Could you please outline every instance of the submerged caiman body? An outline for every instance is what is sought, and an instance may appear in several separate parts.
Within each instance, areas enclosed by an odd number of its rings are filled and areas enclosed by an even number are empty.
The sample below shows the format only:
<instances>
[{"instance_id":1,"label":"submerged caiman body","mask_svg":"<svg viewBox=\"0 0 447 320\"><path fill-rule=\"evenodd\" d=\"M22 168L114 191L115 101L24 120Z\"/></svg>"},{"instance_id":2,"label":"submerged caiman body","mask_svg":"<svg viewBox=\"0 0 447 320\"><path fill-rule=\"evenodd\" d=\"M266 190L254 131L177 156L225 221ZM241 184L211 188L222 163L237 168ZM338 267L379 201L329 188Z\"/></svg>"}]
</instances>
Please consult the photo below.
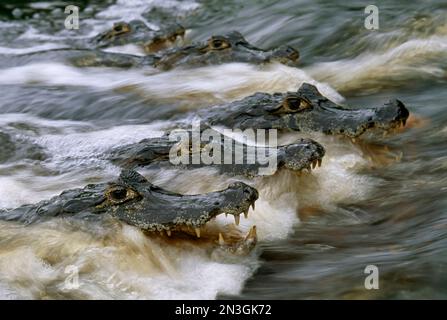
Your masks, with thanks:
<instances>
[{"instance_id":1,"label":"submerged caiman body","mask_svg":"<svg viewBox=\"0 0 447 320\"><path fill-rule=\"evenodd\" d=\"M246 41L240 33L234 31L225 35L211 37L208 41L191 44L183 47L178 47L162 51L160 53L143 56L111 52L105 52L96 46L88 47L54 49L19 55L3 55L3 60L8 62L0 63L1 68L20 66L33 63L50 62L58 62L81 67L108 67L125 68L150 66L162 70L167 70L178 67L189 68L235 62L251 63L259 65L274 62L294 65L300 56L297 50L287 46L269 50L263 50L255 47Z\"/></svg>"}]
</instances>

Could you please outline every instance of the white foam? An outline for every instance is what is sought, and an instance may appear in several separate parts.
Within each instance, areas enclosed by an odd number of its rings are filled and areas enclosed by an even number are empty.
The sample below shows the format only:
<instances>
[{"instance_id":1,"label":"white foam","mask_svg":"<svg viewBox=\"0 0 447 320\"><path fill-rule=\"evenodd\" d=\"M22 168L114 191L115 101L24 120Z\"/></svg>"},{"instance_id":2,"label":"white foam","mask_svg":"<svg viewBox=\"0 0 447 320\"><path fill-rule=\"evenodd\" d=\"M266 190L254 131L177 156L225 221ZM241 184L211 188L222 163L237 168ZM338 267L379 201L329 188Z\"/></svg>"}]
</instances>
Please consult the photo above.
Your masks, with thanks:
<instances>
[{"instance_id":1,"label":"white foam","mask_svg":"<svg viewBox=\"0 0 447 320\"><path fill-rule=\"evenodd\" d=\"M39 1L41 2L30 3L29 6L30 8L37 9L50 9L54 4L50 2Z\"/></svg>"},{"instance_id":2,"label":"white foam","mask_svg":"<svg viewBox=\"0 0 447 320\"><path fill-rule=\"evenodd\" d=\"M11 123L24 122L31 125L36 128L41 129L40 133L44 133L50 131L57 131L64 130L65 133L76 132L84 130L92 129L93 125L89 123L80 121L66 120L53 120L39 117L27 114L19 113L3 113L0 118L0 124L3 128L11 124Z\"/></svg>"},{"instance_id":3,"label":"white foam","mask_svg":"<svg viewBox=\"0 0 447 320\"><path fill-rule=\"evenodd\" d=\"M108 230L99 230L96 235L84 231L75 225L71 226L61 220L49 222L24 228L7 223L0 222L0 239L17 244L13 249L0 249L1 284L10 291L17 292L16 296L23 298L43 298L56 292L66 298L101 299L215 299L218 294L236 294L240 292L244 282L253 272L256 266L247 261L236 264L230 264L212 260L201 245L193 242L179 242L175 245L169 245L163 240L149 239L140 230L124 225L120 227L108 226ZM77 268L79 276L79 288L67 289L66 285L69 273L65 271L71 266ZM50 265L43 261L52 261Z\"/></svg>"},{"instance_id":4,"label":"white foam","mask_svg":"<svg viewBox=\"0 0 447 320\"><path fill-rule=\"evenodd\" d=\"M11 300L20 299L20 298L14 291L10 289L10 287L2 283L0 283L0 300Z\"/></svg>"},{"instance_id":5,"label":"white foam","mask_svg":"<svg viewBox=\"0 0 447 320\"><path fill-rule=\"evenodd\" d=\"M60 169L69 167L86 166L90 163L98 162L98 157L107 151L119 146L138 142L143 139L152 137L161 136L164 132L155 130L154 125L131 125L127 126L119 126L111 128L87 132L66 133L51 135L45 135L34 139L34 142L43 147L48 153L52 155L51 166Z\"/></svg>"},{"instance_id":6,"label":"white foam","mask_svg":"<svg viewBox=\"0 0 447 320\"><path fill-rule=\"evenodd\" d=\"M425 39L413 39L399 45L384 52L378 52L362 54L355 58L328 62L317 63L304 69L314 78L329 83L338 90L348 90L374 88L379 88L394 85L398 82L404 82L412 80L418 80L422 77L435 78L444 78L447 72L445 60L447 59L447 38L444 36L433 36Z\"/></svg>"},{"instance_id":7,"label":"white foam","mask_svg":"<svg viewBox=\"0 0 447 320\"><path fill-rule=\"evenodd\" d=\"M204 100L211 102L221 102L239 99L256 92L266 92L271 93L275 92L296 91L304 81L316 85L322 94L336 102L344 99L328 85L316 81L300 69L290 67L280 64L272 64L265 66L258 66L242 63L233 63L216 66L211 66L188 70L180 69L158 73L151 68L142 69L120 70L105 68L91 68L81 69L60 64L50 63L39 63L29 65L0 70L0 84L33 84L73 86L84 86L105 89L111 89L136 86L141 89L140 93L153 98L177 100L184 98Z\"/></svg>"},{"instance_id":8,"label":"white foam","mask_svg":"<svg viewBox=\"0 0 447 320\"><path fill-rule=\"evenodd\" d=\"M119 53L135 55L140 56L144 56L147 54L146 53L142 47L134 44L126 44L128 45L117 46L106 48L102 51L108 52Z\"/></svg>"},{"instance_id":9,"label":"white foam","mask_svg":"<svg viewBox=\"0 0 447 320\"><path fill-rule=\"evenodd\" d=\"M55 44L49 43L47 44L39 45L31 47L25 48L14 48L4 47L0 46L0 54L15 54L13 55L26 54L41 51L57 49L63 48L66 46Z\"/></svg>"},{"instance_id":10,"label":"white foam","mask_svg":"<svg viewBox=\"0 0 447 320\"><path fill-rule=\"evenodd\" d=\"M304 136L319 142L325 149L325 156L323 157L322 166L312 171L312 174L308 175L304 174L299 179L297 195L300 203L300 207L317 207L329 210L333 209L338 203L350 203L359 201L365 199L373 190L378 184L378 180L359 172L369 164L362 151L358 146L340 138L340 137L329 136L317 133L302 135L299 133L289 133L280 137L278 143L280 145L290 144L295 140Z\"/></svg>"},{"instance_id":11,"label":"white foam","mask_svg":"<svg viewBox=\"0 0 447 320\"><path fill-rule=\"evenodd\" d=\"M182 12L193 10L199 7L199 4L193 1L159 0L118 0L115 4L110 6L106 9L98 13L97 16L99 18L106 19L125 20L129 21L135 19L142 19L141 14L152 8L157 7L171 8L179 12L184 11Z\"/></svg>"}]
</instances>

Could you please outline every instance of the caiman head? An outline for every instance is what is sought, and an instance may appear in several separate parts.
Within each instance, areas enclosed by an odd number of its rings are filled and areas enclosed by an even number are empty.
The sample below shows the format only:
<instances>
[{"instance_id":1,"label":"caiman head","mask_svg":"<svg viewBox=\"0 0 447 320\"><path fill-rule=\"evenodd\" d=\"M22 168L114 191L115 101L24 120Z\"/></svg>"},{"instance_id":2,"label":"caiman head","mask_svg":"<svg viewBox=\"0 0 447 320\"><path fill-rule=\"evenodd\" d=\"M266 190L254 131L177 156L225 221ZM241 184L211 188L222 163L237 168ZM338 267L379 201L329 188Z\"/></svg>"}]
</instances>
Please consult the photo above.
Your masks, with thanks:
<instances>
[{"instance_id":1,"label":"caiman head","mask_svg":"<svg viewBox=\"0 0 447 320\"><path fill-rule=\"evenodd\" d=\"M124 170L117 181L100 184L91 184L81 189L69 190L47 201L43 201L34 205L27 205L1 213L0 219L4 220L19 221L25 223L33 223L49 218L71 216L75 218L96 219L109 215L121 221L149 232L164 231L169 235L175 230L184 231L191 231L200 237L200 228L212 219L223 213L233 215L238 222L241 213L245 214L258 198L257 190L241 182L232 183L228 188L221 191L195 195L183 195L167 191L152 184L135 171Z\"/></svg>"},{"instance_id":2,"label":"caiman head","mask_svg":"<svg viewBox=\"0 0 447 320\"><path fill-rule=\"evenodd\" d=\"M172 47L176 44L179 39L184 40L186 29L181 25L176 23L172 23L165 26L161 29L156 32L153 38L148 40L144 42L143 47L146 53L153 53L161 51Z\"/></svg>"},{"instance_id":3,"label":"caiman head","mask_svg":"<svg viewBox=\"0 0 447 320\"><path fill-rule=\"evenodd\" d=\"M104 48L114 46L119 46L129 44L134 44L142 46L147 53L155 52L170 47L176 42L178 38L183 38L186 30L181 26L177 24L171 24L159 30L154 30L150 28L141 20L133 20L129 22L118 22L114 24L112 28L101 33L89 40L90 44L98 48Z\"/></svg>"},{"instance_id":4,"label":"caiman head","mask_svg":"<svg viewBox=\"0 0 447 320\"><path fill-rule=\"evenodd\" d=\"M161 69L166 70L176 67L196 67L235 62L240 62L258 64L262 64L276 61L288 65L295 65L299 57L298 51L291 47L287 46L282 46L272 50L263 50L256 47L247 42L239 32L234 31L224 35L219 35L213 36L205 42L197 43L179 48L175 48L164 52L155 62L155 66Z\"/></svg>"},{"instance_id":5,"label":"caiman head","mask_svg":"<svg viewBox=\"0 0 447 320\"><path fill-rule=\"evenodd\" d=\"M200 112L201 117L208 125L244 129L250 128L259 129L272 129L307 132L320 132L326 134L347 136L352 138L360 136L369 129L377 128L385 131L405 125L410 112L400 100L392 100L380 107L373 108L351 109L340 106L322 95L314 85L304 83L297 92L277 93L273 94L263 93L258 93L227 105L214 107L205 109Z\"/></svg>"},{"instance_id":6,"label":"caiman head","mask_svg":"<svg viewBox=\"0 0 447 320\"><path fill-rule=\"evenodd\" d=\"M258 192L253 188L241 182L236 182L224 190L205 194L193 195L183 195L167 191L153 185L135 171L123 171L118 182L109 184L106 189L101 203L95 206L96 212L108 213L122 221L148 231L171 231L189 227L194 229L202 227L213 218L222 213L231 214L238 218L241 213L247 212L249 208L258 199Z\"/></svg>"},{"instance_id":7,"label":"caiman head","mask_svg":"<svg viewBox=\"0 0 447 320\"><path fill-rule=\"evenodd\" d=\"M309 171L316 168L317 165L321 166L323 158L325 154L325 150L323 146L317 142L313 140L309 139L300 139L300 140L286 146L282 146L278 147L278 168L284 167L289 170L296 171L301 171L305 169Z\"/></svg>"},{"instance_id":8,"label":"caiman head","mask_svg":"<svg viewBox=\"0 0 447 320\"><path fill-rule=\"evenodd\" d=\"M190 139L185 143L170 139L168 135L156 138L146 139L134 144L127 145L113 149L106 157L119 166L130 169L140 167L159 170L163 168L174 169L172 168L188 169L203 168L208 167L218 169L219 173L231 176L240 176L253 178L262 174L261 168L266 168L269 164L276 165L272 173L280 169L286 169L298 172L305 169L310 170L321 164L325 151L322 145L310 139L301 139L286 146L271 147L265 146L255 146L244 144L228 137L220 136L220 140L215 140L199 143L196 150ZM211 163L202 161L193 164L192 157L197 153L199 158L204 155L212 156L217 151L220 157ZM174 153L185 157L183 163L173 163L169 157ZM233 160L230 164L226 164L222 157L228 158L229 154ZM191 138L191 132L188 133Z\"/></svg>"}]
</instances>

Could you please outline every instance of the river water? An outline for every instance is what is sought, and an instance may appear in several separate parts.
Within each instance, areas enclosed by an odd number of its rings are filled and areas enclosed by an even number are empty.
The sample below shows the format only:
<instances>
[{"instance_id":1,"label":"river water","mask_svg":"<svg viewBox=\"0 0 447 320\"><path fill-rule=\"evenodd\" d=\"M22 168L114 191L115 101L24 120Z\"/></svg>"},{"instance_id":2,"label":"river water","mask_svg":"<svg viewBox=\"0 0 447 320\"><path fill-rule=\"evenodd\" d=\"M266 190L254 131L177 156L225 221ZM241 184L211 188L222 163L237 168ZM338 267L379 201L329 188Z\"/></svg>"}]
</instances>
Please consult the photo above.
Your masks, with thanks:
<instances>
[{"instance_id":1,"label":"river water","mask_svg":"<svg viewBox=\"0 0 447 320\"><path fill-rule=\"evenodd\" d=\"M6 1L0 3L0 54L20 54L63 46L63 40L93 36L121 20L131 20L152 7L162 7L178 17L188 29L186 41L206 40L210 35L237 30L256 46L266 48L287 44L297 48L301 55L299 68L276 65L260 66L232 64L160 73L150 69L77 68L49 61L0 70L0 208L11 208L49 198L67 189L112 180L120 173L118 168L100 159L99 155L111 148L161 134L172 116L209 105L231 101L259 91L270 92L296 90L302 82L314 82L327 97L344 104L361 107L381 105L390 98L401 99L415 116L404 131L385 136L372 136L367 143L314 135L328 150L322 166L311 175L296 176L287 171L248 182L258 187L261 196L248 220L241 221L240 229L245 232L253 223L258 226L259 246L250 256L227 260L217 259L210 253L210 246L202 241L168 239L144 235L140 230L118 223L93 224L59 219L28 227L0 221L0 298L50 299L59 298L103 299L213 299L217 298L308 299L447 298L447 216L447 112L447 4L442 1L374 1L379 9L379 31L364 28L365 1L229 1L167 1L155 0L73 1L81 7L80 30L64 30L64 2ZM222 189L234 180L204 169L187 172L166 171L142 172L156 184L171 190L190 194ZM366 290L364 284L367 265L377 266L379 273L379 290ZM74 265L79 271L79 288L66 288L66 279ZM283 143L297 137L296 133L281 137ZM219 216L217 223L230 224L231 220ZM137 54L132 47L114 49ZM146 21L156 28L159 21Z\"/></svg>"}]
</instances>

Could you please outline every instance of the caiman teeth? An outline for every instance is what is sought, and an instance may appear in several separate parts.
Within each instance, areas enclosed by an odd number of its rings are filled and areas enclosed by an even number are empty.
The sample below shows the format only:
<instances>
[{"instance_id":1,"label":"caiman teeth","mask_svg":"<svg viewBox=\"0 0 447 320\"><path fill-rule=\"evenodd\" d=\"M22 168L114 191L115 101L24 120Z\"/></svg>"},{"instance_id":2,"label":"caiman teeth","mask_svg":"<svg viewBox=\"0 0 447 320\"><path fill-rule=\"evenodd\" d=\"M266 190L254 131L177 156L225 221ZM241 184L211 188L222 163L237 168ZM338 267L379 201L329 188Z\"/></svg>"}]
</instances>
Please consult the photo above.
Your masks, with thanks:
<instances>
[{"instance_id":1,"label":"caiman teeth","mask_svg":"<svg viewBox=\"0 0 447 320\"><path fill-rule=\"evenodd\" d=\"M166 230L167 235L170 237L172 233L171 230Z\"/></svg>"},{"instance_id":2,"label":"caiman teeth","mask_svg":"<svg viewBox=\"0 0 447 320\"><path fill-rule=\"evenodd\" d=\"M248 219L248 214L249 208L247 208L244 212L244 218L247 219Z\"/></svg>"},{"instance_id":3,"label":"caiman teeth","mask_svg":"<svg viewBox=\"0 0 447 320\"><path fill-rule=\"evenodd\" d=\"M200 232L200 228L196 228L194 229L196 234L197 238L200 238L201 233Z\"/></svg>"},{"instance_id":4,"label":"caiman teeth","mask_svg":"<svg viewBox=\"0 0 447 320\"><path fill-rule=\"evenodd\" d=\"M356 143L356 138L351 138L352 143Z\"/></svg>"},{"instance_id":5,"label":"caiman teeth","mask_svg":"<svg viewBox=\"0 0 447 320\"><path fill-rule=\"evenodd\" d=\"M322 163L322 159L318 159L317 161L318 163L318 167L321 167Z\"/></svg>"},{"instance_id":6,"label":"caiman teeth","mask_svg":"<svg viewBox=\"0 0 447 320\"><path fill-rule=\"evenodd\" d=\"M317 160L316 160L312 162L312 169L315 169L317 165Z\"/></svg>"},{"instance_id":7,"label":"caiman teeth","mask_svg":"<svg viewBox=\"0 0 447 320\"><path fill-rule=\"evenodd\" d=\"M219 233L218 241L221 246L225 245L225 241L222 234L223 233Z\"/></svg>"},{"instance_id":8,"label":"caiman teeth","mask_svg":"<svg viewBox=\"0 0 447 320\"><path fill-rule=\"evenodd\" d=\"M239 226L240 220L240 214L235 214L234 217L235 222L236 226Z\"/></svg>"},{"instance_id":9,"label":"caiman teeth","mask_svg":"<svg viewBox=\"0 0 447 320\"><path fill-rule=\"evenodd\" d=\"M255 202L253 202L251 206L253 211L255 210Z\"/></svg>"},{"instance_id":10,"label":"caiman teeth","mask_svg":"<svg viewBox=\"0 0 447 320\"><path fill-rule=\"evenodd\" d=\"M257 235L256 226L255 224L254 226L252 226L247 235L245 239L246 241L250 239L257 239Z\"/></svg>"}]
</instances>

